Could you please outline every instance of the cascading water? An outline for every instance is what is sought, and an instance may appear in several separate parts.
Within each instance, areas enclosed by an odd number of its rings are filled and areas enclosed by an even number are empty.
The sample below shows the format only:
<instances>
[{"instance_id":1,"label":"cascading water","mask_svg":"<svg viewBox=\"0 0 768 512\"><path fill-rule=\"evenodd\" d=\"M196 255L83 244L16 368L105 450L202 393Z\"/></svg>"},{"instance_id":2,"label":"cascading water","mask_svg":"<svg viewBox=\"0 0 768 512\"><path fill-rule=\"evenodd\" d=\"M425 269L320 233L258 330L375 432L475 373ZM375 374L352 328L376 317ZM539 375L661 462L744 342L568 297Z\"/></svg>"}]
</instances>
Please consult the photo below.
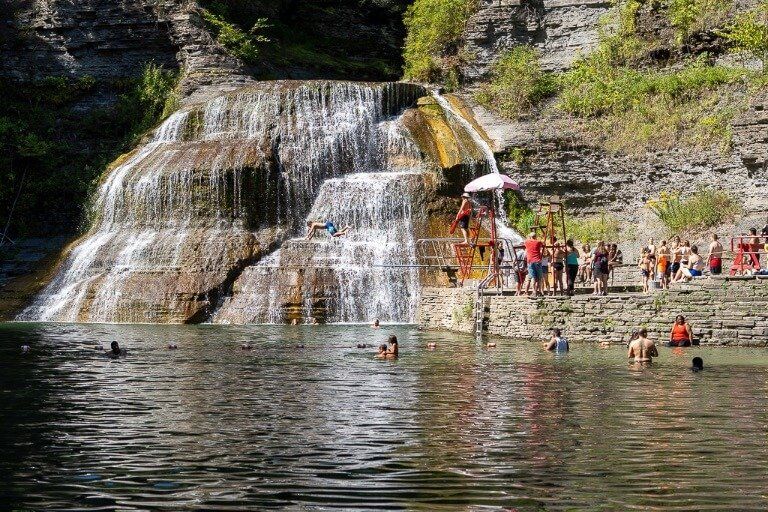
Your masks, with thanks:
<instances>
[{"instance_id":1,"label":"cascading water","mask_svg":"<svg viewBox=\"0 0 768 512\"><path fill-rule=\"evenodd\" d=\"M207 318L218 299L217 293L241 271L300 228L324 180L349 173L382 171L397 165L416 165L418 156L402 131L392 129L390 119L424 93L420 87L407 84L365 84L322 82L276 82L243 89L175 113L156 130L150 141L120 161L101 184L95 202L96 219L89 233L73 248L54 279L20 316L20 320L112 322L181 322Z\"/></svg>"},{"instance_id":2,"label":"cascading water","mask_svg":"<svg viewBox=\"0 0 768 512\"><path fill-rule=\"evenodd\" d=\"M411 321L419 294L418 272L409 265L415 262L414 237L426 231L427 183L439 178L401 116L426 91L411 84L367 84L324 82L271 82L249 87L180 110L159 126L145 144L117 161L100 186L94 202L94 222L89 232L73 246L53 280L20 315L18 320L165 323L211 321L224 323L277 322L312 316L340 322L367 321L377 317L384 321ZM331 238L323 233L308 241L289 237L303 233L306 218L352 226L347 238ZM491 149L474 129L438 95L440 106L463 127L456 127L455 135L466 131L485 154L491 170L497 170Z\"/></svg>"},{"instance_id":3,"label":"cascading water","mask_svg":"<svg viewBox=\"0 0 768 512\"><path fill-rule=\"evenodd\" d=\"M432 95L441 107L452 119L460 124L472 138L485 157L487 165L491 173L500 174L493 150L485 139L472 124L458 112L454 109L449 100L436 91L432 91ZM498 212L496 225L498 234L501 238L505 238L515 243L522 241L522 237L516 232L506 225L506 216L505 203L502 191L498 191L496 195Z\"/></svg>"}]
</instances>

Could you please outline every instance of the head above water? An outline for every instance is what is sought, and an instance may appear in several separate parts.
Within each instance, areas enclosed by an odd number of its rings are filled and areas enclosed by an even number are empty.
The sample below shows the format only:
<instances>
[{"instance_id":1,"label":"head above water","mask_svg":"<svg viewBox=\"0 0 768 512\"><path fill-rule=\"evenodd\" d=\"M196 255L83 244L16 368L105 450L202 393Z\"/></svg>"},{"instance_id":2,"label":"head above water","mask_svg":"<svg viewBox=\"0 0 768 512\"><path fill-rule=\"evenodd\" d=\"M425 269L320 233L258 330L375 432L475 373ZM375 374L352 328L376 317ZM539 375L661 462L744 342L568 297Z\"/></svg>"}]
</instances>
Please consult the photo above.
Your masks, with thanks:
<instances>
[{"instance_id":1,"label":"head above water","mask_svg":"<svg viewBox=\"0 0 768 512\"><path fill-rule=\"evenodd\" d=\"M110 346L113 353L118 354L119 354L121 349L120 348L119 343L116 341L112 341Z\"/></svg>"},{"instance_id":2,"label":"head above water","mask_svg":"<svg viewBox=\"0 0 768 512\"><path fill-rule=\"evenodd\" d=\"M377 317L377 319L375 319L373 325L378 327L380 325L380 321Z\"/></svg>"},{"instance_id":3,"label":"head above water","mask_svg":"<svg viewBox=\"0 0 768 512\"><path fill-rule=\"evenodd\" d=\"M394 335L390 335L388 339L388 343L391 344L397 344L398 342L397 337Z\"/></svg>"},{"instance_id":4,"label":"head above water","mask_svg":"<svg viewBox=\"0 0 768 512\"><path fill-rule=\"evenodd\" d=\"M379 352L386 352L387 348L387 345L385 344L381 344L379 347Z\"/></svg>"},{"instance_id":5,"label":"head above water","mask_svg":"<svg viewBox=\"0 0 768 512\"><path fill-rule=\"evenodd\" d=\"M641 337L646 338L648 333L646 328L642 328L638 331L638 335Z\"/></svg>"},{"instance_id":6,"label":"head above water","mask_svg":"<svg viewBox=\"0 0 768 512\"><path fill-rule=\"evenodd\" d=\"M692 359L692 365L691 369L694 371L699 371L703 370L703 360L702 358L697 356Z\"/></svg>"}]
</instances>

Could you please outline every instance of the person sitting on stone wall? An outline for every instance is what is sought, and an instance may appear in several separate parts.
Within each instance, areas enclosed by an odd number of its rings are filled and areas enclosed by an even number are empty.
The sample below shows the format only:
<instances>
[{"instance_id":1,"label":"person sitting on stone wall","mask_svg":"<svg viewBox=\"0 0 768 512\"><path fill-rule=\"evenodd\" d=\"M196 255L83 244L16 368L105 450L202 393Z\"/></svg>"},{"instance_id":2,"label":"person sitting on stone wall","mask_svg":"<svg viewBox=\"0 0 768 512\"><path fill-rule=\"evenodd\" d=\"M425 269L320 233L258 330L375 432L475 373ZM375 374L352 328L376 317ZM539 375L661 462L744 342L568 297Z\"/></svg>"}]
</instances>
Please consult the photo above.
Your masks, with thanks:
<instances>
[{"instance_id":1,"label":"person sitting on stone wall","mask_svg":"<svg viewBox=\"0 0 768 512\"><path fill-rule=\"evenodd\" d=\"M674 323L670 332L670 339L666 346L675 347L688 347L692 345L693 335L691 325L688 323L683 315L678 315L676 318Z\"/></svg>"},{"instance_id":2,"label":"person sitting on stone wall","mask_svg":"<svg viewBox=\"0 0 768 512\"><path fill-rule=\"evenodd\" d=\"M647 330L643 327L638 333L638 337L629 343L627 358L634 358L634 362L651 362L653 357L658 357L658 352L655 343L647 337Z\"/></svg>"},{"instance_id":3,"label":"person sitting on stone wall","mask_svg":"<svg viewBox=\"0 0 768 512\"><path fill-rule=\"evenodd\" d=\"M684 261L674 279L675 283L683 280L688 281L694 277L698 277L702 276L704 265L703 259L701 257L698 253L698 247L695 245L690 248L690 253L687 261Z\"/></svg>"},{"instance_id":4,"label":"person sitting on stone wall","mask_svg":"<svg viewBox=\"0 0 768 512\"><path fill-rule=\"evenodd\" d=\"M325 229L333 238L338 237L345 236L352 227L348 225L343 228L340 231L332 221L321 222L311 221L307 221L306 225L309 229L305 239L308 240L312 238L317 230L321 230Z\"/></svg>"}]
</instances>

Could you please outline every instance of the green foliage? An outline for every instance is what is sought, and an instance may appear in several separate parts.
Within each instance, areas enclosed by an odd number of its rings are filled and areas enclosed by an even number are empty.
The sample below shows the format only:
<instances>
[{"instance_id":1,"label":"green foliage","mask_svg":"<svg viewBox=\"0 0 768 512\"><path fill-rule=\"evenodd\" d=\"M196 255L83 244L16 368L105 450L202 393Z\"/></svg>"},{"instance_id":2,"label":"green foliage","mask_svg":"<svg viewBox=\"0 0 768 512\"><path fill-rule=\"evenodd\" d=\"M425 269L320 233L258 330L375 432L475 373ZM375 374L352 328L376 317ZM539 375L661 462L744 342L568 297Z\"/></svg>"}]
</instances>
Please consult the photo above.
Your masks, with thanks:
<instances>
[{"instance_id":1,"label":"green foliage","mask_svg":"<svg viewBox=\"0 0 768 512\"><path fill-rule=\"evenodd\" d=\"M732 0L669 0L667 7L667 12L670 22L676 30L676 36L679 43L685 40L692 34L707 31L721 25L727 20L732 7Z\"/></svg>"},{"instance_id":2,"label":"green foliage","mask_svg":"<svg viewBox=\"0 0 768 512\"><path fill-rule=\"evenodd\" d=\"M610 215L601 214L599 215L581 219L571 218L566 218L566 232L568 237L579 243L589 243L593 244L601 240L607 243L618 240L620 225L619 220Z\"/></svg>"},{"instance_id":3,"label":"green foliage","mask_svg":"<svg viewBox=\"0 0 768 512\"><path fill-rule=\"evenodd\" d=\"M736 51L744 52L759 60L762 65L762 73L768 73L768 0L763 0L757 7L736 16L732 23L726 26L719 34L728 40Z\"/></svg>"},{"instance_id":4,"label":"green foliage","mask_svg":"<svg viewBox=\"0 0 768 512\"><path fill-rule=\"evenodd\" d=\"M533 228L535 220L535 214L524 200L521 194L516 191L509 190L505 192L505 206L509 225L515 229L519 233L526 235Z\"/></svg>"},{"instance_id":5,"label":"green foliage","mask_svg":"<svg viewBox=\"0 0 768 512\"><path fill-rule=\"evenodd\" d=\"M680 193L662 193L658 199L648 201L647 206L671 232L676 233L688 231L695 229L705 229L716 226L733 217L741 211L741 206L731 194L720 190L702 187L686 199L681 198Z\"/></svg>"},{"instance_id":6,"label":"green foliage","mask_svg":"<svg viewBox=\"0 0 768 512\"><path fill-rule=\"evenodd\" d=\"M543 71L540 64L538 52L534 48L527 46L518 46L502 56L493 68L491 81L476 96L478 102L490 109L498 112L503 116L514 119L527 112L543 99L552 95L556 92L557 84L552 75Z\"/></svg>"},{"instance_id":7,"label":"green foliage","mask_svg":"<svg viewBox=\"0 0 768 512\"><path fill-rule=\"evenodd\" d=\"M54 76L30 83L0 81L0 149L0 220L4 224L17 191L21 190L19 202L12 218L10 236L33 236L51 233L75 233L80 225L88 196L106 165L135 142L138 136L155 125L175 104L172 93L176 76L150 63L138 79L112 85L122 93L116 106L85 115L72 108L93 92L98 83L91 77L73 78Z\"/></svg>"},{"instance_id":8,"label":"green foliage","mask_svg":"<svg viewBox=\"0 0 768 512\"><path fill-rule=\"evenodd\" d=\"M178 79L178 73L164 70L161 66L157 66L154 62L150 62L144 68L142 74L139 78L127 92L121 95L116 109L118 124L127 127L127 138L130 143L135 143L139 137L177 109L179 101L175 89Z\"/></svg>"},{"instance_id":9,"label":"green foliage","mask_svg":"<svg viewBox=\"0 0 768 512\"><path fill-rule=\"evenodd\" d=\"M263 18L258 19L246 33L234 24L227 21L222 15L216 14L203 8L202 13L203 18L216 40L233 55L250 64L256 64L259 60L259 49L262 44L270 41L261 32L268 27L267 20Z\"/></svg>"},{"instance_id":10,"label":"green foliage","mask_svg":"<svg viewBox=\"0 0 768 512\"><path fill-rule=\"evenodd\" d=\"M441 82L453 70L452 82L456 82L455 70L458 59L457 52L467 20L476 8L476 0L416 0L408 8L403 19L407 30L404 48L404 75L406 79L430 82Z\"/></svg>"}]
</instances>

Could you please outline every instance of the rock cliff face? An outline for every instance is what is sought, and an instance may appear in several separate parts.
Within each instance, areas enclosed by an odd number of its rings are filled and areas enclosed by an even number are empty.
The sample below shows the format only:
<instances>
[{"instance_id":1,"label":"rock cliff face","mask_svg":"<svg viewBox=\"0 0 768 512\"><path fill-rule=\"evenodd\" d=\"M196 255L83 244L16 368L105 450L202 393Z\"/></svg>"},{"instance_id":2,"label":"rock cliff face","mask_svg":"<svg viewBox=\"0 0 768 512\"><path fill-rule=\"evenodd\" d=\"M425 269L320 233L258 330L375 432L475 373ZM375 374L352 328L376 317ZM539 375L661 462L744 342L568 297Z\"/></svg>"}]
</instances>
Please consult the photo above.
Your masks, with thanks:
<instances>
[{"instance_id":1,"label":"rock cliff face","mask_svg":"<svg viewBox=\"0 0 768 512\"><path fill-rule=\"evenodd\" d=\"M178 1L137 0L129 2L110 0L85 0L74 2L59 0L8 0L5 13L7 17L0 31L0 77L25 82L52 76L80 77L86 75L93 77L99 85L96 93L81 108L114 102L114 90L109 84L138 74L145 63L152 61L169 69L179 69L184 72L181 90L185 99L204 87L231 88L251 81L243 65L224 51L203 27L196 2L186 0Z\"/></svg>"},{"instance_id":2,"label":"rock cliff face","mask_svg":"<svg viewBox=\"0 0 768 512\"><path fill-rule=\"evenodd\" d=\"M481 80L488 77L492 67L500 55L518 45L530 45L540 49L542 56L542 66L548 70L561 70L569 67L578 56L589 52L598 43L598 29L600 18L611 8L612 2L604 0L481 0L479 8L469 21L465 33L465 50L469 57L469 63L462 70L465 77L471 81Z\"/></svg>"}]
</instances>

